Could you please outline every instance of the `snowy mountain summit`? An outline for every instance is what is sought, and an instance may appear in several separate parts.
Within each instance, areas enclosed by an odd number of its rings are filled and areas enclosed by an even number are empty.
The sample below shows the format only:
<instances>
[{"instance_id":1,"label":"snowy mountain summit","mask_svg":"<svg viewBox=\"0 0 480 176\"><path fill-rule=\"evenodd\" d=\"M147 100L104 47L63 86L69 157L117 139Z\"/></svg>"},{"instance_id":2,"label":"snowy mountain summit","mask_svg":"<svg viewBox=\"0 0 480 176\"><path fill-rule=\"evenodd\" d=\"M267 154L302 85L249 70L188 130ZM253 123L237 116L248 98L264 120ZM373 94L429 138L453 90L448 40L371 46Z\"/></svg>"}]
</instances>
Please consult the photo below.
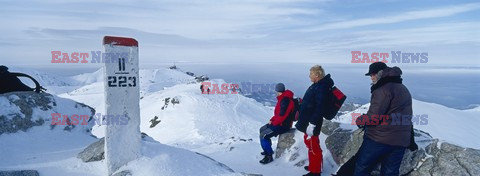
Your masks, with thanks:
<instances>
[{"instance_id":1,"label":"snowy mountain summit","mask_svg":"<svg viewBox=\"0 0 480 176\"><path fill-rule=\"evenodd\" d=\"M97 140L91 133L93 127L95 123L95 110L87 105L45 93L25 92L13 92L0 95L0 103L2 107L0 114L1 125L0 130L1 159L0 174L35 175L106 175L105 164L101 157L94 162L89 161L85 163L76 153L82 153L83 149ZM176 148L161 144L145 135L142 145L142 157L121 168L120 175L127 173L139 175L238 175L230 168L206 156L183 149ZM53 114L73 114L71 113L88 115L87 123L83 124L81 119L78 123L73 121L63 124L54 124ZM184 164L189 165L188 169L183 168ZM103 144L98 148L103 150Z\"/></svg>"},{"instance_id":2,"label":"snowy mountain summit","mask_svg":"<svg viewBox=\"0 0 480 176\"><path fill-rule=\"evenodd\" d=\"M207 81L211 84L221 85L227 82L221 79L208 79L180 69L159 68L140 70L140 130L143 134L142 142L142 156L120 168L116 174L121 175L154 175L177 176L243 175L250 173L268 176L291 175L300 175L305 173L303 166L308 165L307 152L303 143L303 134L294 130L279 137L279 142L273 141L273 147L277 148L275 161L267 165L262 165L257 162L262 158L258 136L260 127L269 121L274 109L241 94L205 94L200 91L201 81ZM53 76L34 71L33 77L42 80L42 84L53 94L27 92L0 94L0 171L26 171L44 175L107 175L106 163L103 157L103 141L105 124L97 122L105 110L103 68L95 72L69 77ZM428 123L415 126L420 137L416 140L426 142L422 147L423 153L416 153L419 159L424 159L428 163L420 166L416 159L412 167L427 170L415 173L427 173L430 168L432 173L448 173L426 164L440 164L448 165L446 157L453 157L447 153L453 151L463 155L458 160L461 165L463 161L480 162L478 151L480 145L471 131L479 121L480 111L451 109L440 105L414 100L414 114L428 115ZM351 124L352 113L363 113L369 108L367 103L352 111L345 111L332 123L325 123L320 136L324 159L323 174L328 175L335 172L339 165L351 156L359 142L357 127ZM85 124L63 124L52 125L53 114L87 115L92 119ZM463 173L475 173L479 169L474 165L468 165Z\"/></svg>"}]
</instances>

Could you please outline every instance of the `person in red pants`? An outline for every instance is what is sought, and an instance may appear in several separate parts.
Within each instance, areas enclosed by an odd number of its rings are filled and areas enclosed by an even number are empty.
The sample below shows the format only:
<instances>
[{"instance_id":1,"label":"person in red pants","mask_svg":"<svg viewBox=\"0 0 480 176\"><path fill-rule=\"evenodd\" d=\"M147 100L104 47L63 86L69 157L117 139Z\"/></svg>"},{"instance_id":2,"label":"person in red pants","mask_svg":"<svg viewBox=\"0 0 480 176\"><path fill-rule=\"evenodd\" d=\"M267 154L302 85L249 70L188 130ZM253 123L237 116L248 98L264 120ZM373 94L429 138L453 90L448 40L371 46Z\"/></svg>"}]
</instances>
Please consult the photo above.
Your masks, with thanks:
<instances>
[{"instance_id":1,"label":"person in red pants","mask_svg":"<svg viewBox=\"0 0 480 176\"><path fill-rule=\"evenodd\" d=\"M322 150L320 146L320 143L318 135L316 136L311 136L311 137L306 134L304 136L304 142L306 145L308 149L309 166L308 166L304 168L312 173L311 175L313 175L316 173L321 173L321 169L323 165L323 159Z\"/></svg>"},{"instance_id":2,"label":"person in red pants","mask_svg":"<svg viewBox=\"0 0 480 176\"><path fill-rule=\"evenodd\" d=\"M298 130L305 133L304 137L304 141L308 149L309 166L305 168L310 172L303 176L320 176L322 168L323 160L322 151L320 147L320 143L319 136L321 128L323 121L324 108L326 101L327 96L329 89L334 85L333 81L330 77L330 74L325 75L325 73L322 67L318 65L314 65L310 70L310 79L313 84L309 87L304 95L302 103L300 107L298 121L295 126Z\"/></svg>"}]
</instances>

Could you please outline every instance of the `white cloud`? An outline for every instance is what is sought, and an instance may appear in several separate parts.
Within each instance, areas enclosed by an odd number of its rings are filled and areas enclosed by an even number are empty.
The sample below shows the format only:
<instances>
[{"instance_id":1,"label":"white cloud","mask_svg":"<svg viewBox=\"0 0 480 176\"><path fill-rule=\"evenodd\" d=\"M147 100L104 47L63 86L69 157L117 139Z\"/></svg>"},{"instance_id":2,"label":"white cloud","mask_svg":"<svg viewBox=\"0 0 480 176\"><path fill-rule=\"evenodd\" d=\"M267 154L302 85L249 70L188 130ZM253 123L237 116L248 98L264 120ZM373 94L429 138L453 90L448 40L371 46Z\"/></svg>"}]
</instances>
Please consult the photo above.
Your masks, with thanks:
<instances>
[{"instance_id":1,"label":"white cloud","mask_svg":"<svg viewBox=\"0 0 480 176\"><path fill-rule=\"evenodd\" d=\"M480 3L472 3L466 4L456 5L438 8L425 10L411 11L403 13L396 15L379 17L371 18L357 19L349 20L338 22L329 23L315 27L308 28L304 29L300 29L300 31L307 32L320 31L336 29L344 29L370 25L381 24L385 24L396 23L406 21L424 19L444 17L451 16L456 14L480 9Z\"/></svg>"},{"instance_id":2,"label":"white cloud","mask_svg":"<svg viewBox=\"0 0 480 176\"><path fill-rule=\"evenodd\" d=\"M0 22L4 25L0 29L0 52L3 56L1 62L46 63L51 50L78 51L102 50L101 40L104 35L131 36L140 41L142 59L146 62L153 62L181 60L190 61L206 61L285 62L315 62L320 59L324 62L337 62L339 57L331 54L337 52L346 53L351 48L421 46L426 48L440 44L446 47L468 43L479 44L479 22L465 20L455 23L449 23L438 20L431 23L425 19L425 24L406 26L400 26L394 30L380 30L366 29L351 31L334 30L324 31L328 29L338 29L377 24L388 24L418 19L440 18L480 9L480 3L457 5L419 11L412 11L393 16L358 19L329 23L305 30L311 32L298 32L299 27L320 23L319 19L325 21L334 21L339 19L334 10L328 9L328 3L338 3L310 0L273 0L187 1L168 0L118 1L74 0L66 2L51 0L41 1L4 1L0 7Z\"/></svg>"},{"instance_id":3,"label":"white cloud","mask_svg":"<svg viewBox=\"0 0 480 176\"><path fill-rule=\"evenodd\" d=\"M171 0L151 1L76 1L65 3L46 1L14 2L4 3L0 9L0 17L4 17L4 21L20 28L31 28L29 27L64 29L93 29L101 27L118 27L136 29L148 32L180 35L185 37L201 39L224 38L235 38L259 35L266 32L264 28L255 31L255 26L288 26L298 22L290 19L295 15L312 15L322 13L322 9L294 7L299 4L314 1L312 0L279 0L256 1L250 0L242 1L238 0L226 1L175 1ZM322 3L317 1L313 3ZM25 6L22 4L30 4Z\"/></svg>"},{"instance_id":4,"label":"white cloud","mask_svg":"<svg viewBox=\"0 0 480 176\"><path fill-rule=\"evenodd\" d=\"M392 49L404 47L420 47L466 43L480 43L480 22L458 22L456 23L445 23L433 25L425 27L415 27L403 29L391 30L368 30L356 32L351 32L344 35L339 35L332 37L324 37L315 40L324 42L317 42L312 47L323 51L334 50L360 48L392 48Z\"/></svg>"}]
</instances>

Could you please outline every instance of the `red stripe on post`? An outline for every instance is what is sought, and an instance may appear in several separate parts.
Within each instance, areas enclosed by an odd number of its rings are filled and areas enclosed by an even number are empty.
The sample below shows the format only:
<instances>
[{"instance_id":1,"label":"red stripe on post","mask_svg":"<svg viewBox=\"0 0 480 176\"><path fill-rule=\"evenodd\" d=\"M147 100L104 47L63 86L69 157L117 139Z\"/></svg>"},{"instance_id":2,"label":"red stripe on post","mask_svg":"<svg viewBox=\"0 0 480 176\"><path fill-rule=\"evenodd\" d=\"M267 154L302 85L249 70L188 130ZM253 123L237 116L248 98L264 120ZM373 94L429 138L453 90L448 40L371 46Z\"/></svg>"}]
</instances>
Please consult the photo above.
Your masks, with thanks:
<instances>
[{"instance_id":1,"label":"red stripe on post","mask_svg":"<svg viewBox=\"0 0 480 176\"><path fill-rule=\"evenodd\" d=\"M103 40L103 44L105 45L106 44L118 45L123 46L137 46L138 48L138 41L132 38L117 37L111 36L105 36Z\"/></svg>"}]
</instances>

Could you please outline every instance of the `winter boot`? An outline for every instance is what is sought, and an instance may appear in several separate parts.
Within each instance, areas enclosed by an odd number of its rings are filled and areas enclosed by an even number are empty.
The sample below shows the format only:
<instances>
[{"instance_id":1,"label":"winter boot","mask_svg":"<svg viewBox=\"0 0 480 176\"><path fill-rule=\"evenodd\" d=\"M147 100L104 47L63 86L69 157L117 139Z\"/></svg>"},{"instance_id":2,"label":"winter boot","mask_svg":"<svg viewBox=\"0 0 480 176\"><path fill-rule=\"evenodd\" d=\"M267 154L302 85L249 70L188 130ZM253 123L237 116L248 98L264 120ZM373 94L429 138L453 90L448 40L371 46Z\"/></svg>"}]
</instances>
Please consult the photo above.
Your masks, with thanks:
<instances>
[{"instance_id":1,"label":"winter boot","mask_svg":"<svg viewBox=\"0 0 480 176\"><path fill-rule=\"evenodd\" d=\"M261 155L266 155L266 152L261 152Z\"/></svg>"},{"instance_id":2,"label":"winter boot","mask_svg":"<svg viewBox=\"0 0 480 176\"><path fill-rule=\"evenodd\" d=\"M273 159L272 155L265 155L265 156L262 160L258 161L263 164L267 164L273 161Z\"/></svg>"}]
</instances>

